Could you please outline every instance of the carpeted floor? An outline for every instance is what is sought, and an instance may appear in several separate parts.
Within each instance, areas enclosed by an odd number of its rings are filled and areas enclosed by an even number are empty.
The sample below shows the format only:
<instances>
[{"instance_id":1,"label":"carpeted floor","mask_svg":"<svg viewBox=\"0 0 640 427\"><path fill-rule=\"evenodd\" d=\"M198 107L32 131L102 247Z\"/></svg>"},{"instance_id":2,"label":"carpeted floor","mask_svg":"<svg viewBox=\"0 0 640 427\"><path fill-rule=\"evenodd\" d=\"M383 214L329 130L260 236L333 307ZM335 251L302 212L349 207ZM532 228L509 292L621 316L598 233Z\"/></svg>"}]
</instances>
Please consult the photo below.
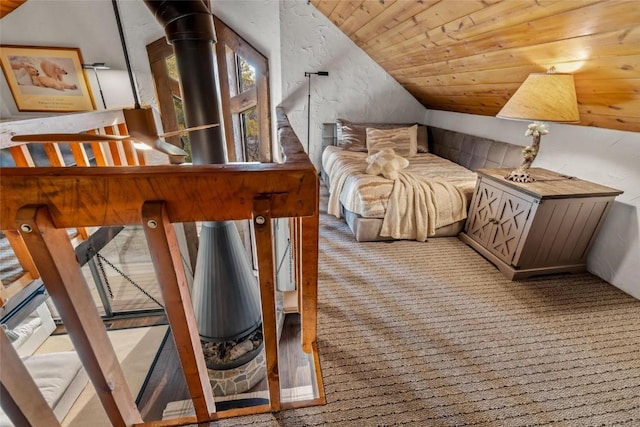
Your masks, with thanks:
<instances>
[{"instance_id":1,"label":"carpeted floor","mask_svg":"<svg viewBox=\"0 0 640 427\"><path fill-rule=\"evenodd\" d=\"M516 282L508 281L488 262L456 238L431 239L427 242L356 243L344 222L323 214L321 220L318 345L328 405L221 421L211 425L274 426L375 426L398 425L421 426L522 426L559 425L565 426L640 425L640 302L590 274L559 275Z\"/></svg>"}]
</instances>

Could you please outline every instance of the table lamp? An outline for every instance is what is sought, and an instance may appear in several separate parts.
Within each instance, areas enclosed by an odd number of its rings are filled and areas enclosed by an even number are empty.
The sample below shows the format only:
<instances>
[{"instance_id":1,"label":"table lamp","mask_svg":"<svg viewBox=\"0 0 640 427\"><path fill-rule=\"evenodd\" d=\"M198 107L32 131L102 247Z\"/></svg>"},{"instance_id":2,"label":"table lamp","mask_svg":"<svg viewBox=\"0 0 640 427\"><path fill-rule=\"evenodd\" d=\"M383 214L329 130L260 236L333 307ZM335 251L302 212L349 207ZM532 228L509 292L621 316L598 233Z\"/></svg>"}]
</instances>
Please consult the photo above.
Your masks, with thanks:
<instances>
[{"instance_id":1,"label":"table lamp","mask_svg":"<svg viewBox=\"0 0 640 427\"><path fill-rule=\"evenodd\" d=\"M528 171L538 152L541 136L549 133L546 122L571 123L580 122L573 76L572 74L556 73L553 67L546 73L531 73L496 116L500 118L520 120L530 120L535 121L527 126L526 136L532 136L533 144L522 149L524 160L520 166L504 177L510 181L526 183L536 181Z\"/></svg>"}]
</instances>

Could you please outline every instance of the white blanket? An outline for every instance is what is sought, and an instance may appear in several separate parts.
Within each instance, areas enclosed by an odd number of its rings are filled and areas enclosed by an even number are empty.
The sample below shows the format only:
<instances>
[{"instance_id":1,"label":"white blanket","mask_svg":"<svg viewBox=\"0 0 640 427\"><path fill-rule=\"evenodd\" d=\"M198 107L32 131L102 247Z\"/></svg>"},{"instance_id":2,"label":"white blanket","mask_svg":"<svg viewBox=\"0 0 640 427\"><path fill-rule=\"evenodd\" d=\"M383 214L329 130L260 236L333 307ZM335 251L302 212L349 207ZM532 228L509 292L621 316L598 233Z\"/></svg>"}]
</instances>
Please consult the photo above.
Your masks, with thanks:
<instances>
[{"instance_id":1,"label":"white blanket","mask_svg":"<svg viewBox=\"0 0 640 427\"><path fill-rule=\"evenodd\" d=\"M428 236L434 235L436 229L456 222L466 218L467 204L465 195L457 186L445 181L432 179L405 171L400 171L399 177L395 180L384 217L380 235L397 239L408 239L422 241L426 241Z\"/></svg>"},{"instance_id":2,"label":"white blanket","mask_svg":"<svg viewBox=\"0 0 640 427\"><path fill-rule=\"evenodd\" d=\"M367 153L353 152L330 146L323 152L323 167L329 177L330 190L328 213L339 218L341 205L347 210L365 218L384 218L389 197L393 188L394 182L379 176L370 175L365 173L367 165L366 161ZM473 193L477 176L474 172L450 161L431 154L420 154L410 158L410 165L405 171L434 180L450 182L462 191L469 202Z\"/></svg>"}]
</instances>

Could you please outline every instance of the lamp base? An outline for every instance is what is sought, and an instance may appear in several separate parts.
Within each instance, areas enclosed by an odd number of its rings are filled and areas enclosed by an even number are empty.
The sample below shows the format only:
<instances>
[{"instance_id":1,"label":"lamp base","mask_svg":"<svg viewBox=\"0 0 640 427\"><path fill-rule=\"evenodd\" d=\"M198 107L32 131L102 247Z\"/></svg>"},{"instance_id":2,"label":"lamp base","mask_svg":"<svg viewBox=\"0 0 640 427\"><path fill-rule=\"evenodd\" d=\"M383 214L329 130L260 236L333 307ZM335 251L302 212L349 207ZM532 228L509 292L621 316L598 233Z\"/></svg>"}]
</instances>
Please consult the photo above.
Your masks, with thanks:
<instances>
[{"instance_id":1,"label":"lamp base","mask_svg":"<svg viewBox=\"0 0 640 427\"><path fill-rule=\"evenodd\" d=\"M517 169L512 171L507 175L506 174L505 179L515 182L524 183L530 183L535 181L535 178L527 171L522 171Z\"/></svg>"}]
</instances>

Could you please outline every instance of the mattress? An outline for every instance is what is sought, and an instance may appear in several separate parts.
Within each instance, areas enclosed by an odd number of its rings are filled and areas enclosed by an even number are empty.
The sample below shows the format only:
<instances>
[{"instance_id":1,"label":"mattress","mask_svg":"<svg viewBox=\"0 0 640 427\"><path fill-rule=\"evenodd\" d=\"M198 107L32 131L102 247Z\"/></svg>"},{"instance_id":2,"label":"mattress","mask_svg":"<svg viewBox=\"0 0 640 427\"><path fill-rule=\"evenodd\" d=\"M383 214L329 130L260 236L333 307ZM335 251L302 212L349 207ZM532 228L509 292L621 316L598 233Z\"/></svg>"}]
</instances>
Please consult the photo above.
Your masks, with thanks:
<instances>
[{"instance_id":1,"label":"mattress","mask_svg":"<svg viewBox=\"0 0 640 427\"><path fill-rule=\"evenodd\" d=\"M33 355L22 358L25 366L31 375L46 401L52 408L57 419L61 421L67 413L81 392L88 382L88 377L76 352L66 352L50 353ZM9 427L13 426L7 415L0 408L0 427Z\"/></svg>"},{"instance_id":2,"label":"mattress","mask_svg":"<svg viewBox=\"0 0 640 427\"><path fill-rule=\"evenodd\" d=\"M38 347L49 337L56 327L46 303L41 303L18 327L6 332L20 357L24 357L30 355L35 352Z\"/></svg>"},{"instance_id":3,"label":"mattress","mask_svg":"<svg viewBox=\"0 0 640 427\"><path fill-rule=\"evenodd\" d=\"M364 218L384 218L389 197L393 188L394 181L378 176L369 175L365 173L367 165L366 161L367 153L350 151L334 146L328 146L323 153L322 162L329 181L328 185L330 193L329 198L328 213L341 218L341 206L346 210ZM469 170L455 163L432 154L427 153L415 155L409 158L410 164L407 170L415 174L436 180L444 180L451 183L461 190L469 203L473 194L477 177L476 173Z\"/></svg>"}]
</instances>

